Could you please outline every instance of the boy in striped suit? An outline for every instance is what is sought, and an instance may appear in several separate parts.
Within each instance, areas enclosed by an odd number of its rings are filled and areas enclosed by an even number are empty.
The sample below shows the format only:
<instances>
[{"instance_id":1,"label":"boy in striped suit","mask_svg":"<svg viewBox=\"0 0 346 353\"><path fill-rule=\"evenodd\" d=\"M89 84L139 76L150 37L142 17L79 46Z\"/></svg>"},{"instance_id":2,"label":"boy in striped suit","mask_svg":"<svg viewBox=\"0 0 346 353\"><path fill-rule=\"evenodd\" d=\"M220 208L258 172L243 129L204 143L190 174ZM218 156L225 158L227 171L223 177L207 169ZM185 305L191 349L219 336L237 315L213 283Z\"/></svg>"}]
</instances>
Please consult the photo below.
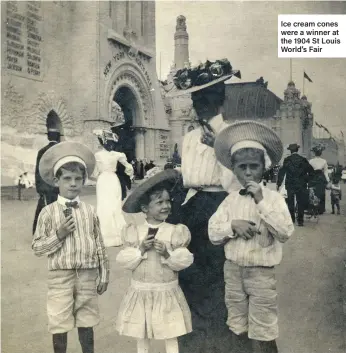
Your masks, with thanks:
<instances>
[{"instance_id":1,"label":"boy in striped suit","mask_svg":"<svg viewBox=\"0 0 346 353\"><path fill-rule=\"evenodd\" d=\"M94 342L93 327L99 323L99 312L97 300L97 294L102 295L107 289L109 278L109 264L100 230L99 223L94 207L79 200L79 195L88 175L92 174L95 166L95 159L93 153L84 145L72 142L63 142L52 147L43 155L39 166L40 174L45 182L60 188L57 200L44 208L40 213L32 245L35 255L39 256L48 255L48 286L47 307L49 332L53 333L53 343L54 353L66 353L67 345L67 332L78 326L79 339L83 353L94 353Z\"/></svg>"},{"instance_id":2,"label":"boy in striped suit","mask_svg":"<svg viewBox=\"0 0 346 353\"><path fill-rule=\"evenodd\" d=\"M265 170L271 166L278 164L282 156L283 149L281 141L274 131L262 124L252 121L241 121L226 127L216 138L214 147L217 159L226 167L231 169L239 182L239 189L233 188L209 221L209 238L214 245L224 245L226 259L224 267L225 289L225 301L228 312L227 324L238 342L248 342L246 352L265 353L278 353L275 340L278 336L275 268L282 260L282 243L286 242L294 231L294 227L284 198L276 191L264 188L260 184ZM237 352L244 352L238 348Z\"/></svg>"}]
</instances>

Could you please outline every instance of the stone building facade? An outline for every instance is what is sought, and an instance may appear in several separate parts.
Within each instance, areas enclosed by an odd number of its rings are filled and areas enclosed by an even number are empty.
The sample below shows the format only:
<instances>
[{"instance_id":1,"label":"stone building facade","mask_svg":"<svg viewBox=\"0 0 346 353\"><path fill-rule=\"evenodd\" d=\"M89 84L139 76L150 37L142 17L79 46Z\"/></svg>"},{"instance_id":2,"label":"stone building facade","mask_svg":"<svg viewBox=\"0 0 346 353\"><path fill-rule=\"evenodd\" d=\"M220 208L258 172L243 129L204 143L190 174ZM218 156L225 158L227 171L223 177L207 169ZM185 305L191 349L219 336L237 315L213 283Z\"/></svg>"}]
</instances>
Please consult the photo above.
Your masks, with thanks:
<instances>
[{"instance_id":1,"label":"stone building facade","mask_svg":"<svg viewBox=\"0 0 346 353\"><path fill-rule=\"evenodd\" d=\"M133 140L133 155L140 159L146 158L164 162L169 153L169 126L156 73L155 32L155 1L92 1L88 2L32 1L21 2L10 1L2 3L1 33L2 39L2 126L2 176L13 178L20 168L33 172L37 150L47 144L46 133L47 125L58 127L64 135L65 139L83 142L96 151L97 139L92 133L93 129L107 127L115 120L112 114L112 102L116 101L122 109L127 123L126 127ZM53 111L55 119L47 122L47 115Z\"/></svg>"}]
</instances>

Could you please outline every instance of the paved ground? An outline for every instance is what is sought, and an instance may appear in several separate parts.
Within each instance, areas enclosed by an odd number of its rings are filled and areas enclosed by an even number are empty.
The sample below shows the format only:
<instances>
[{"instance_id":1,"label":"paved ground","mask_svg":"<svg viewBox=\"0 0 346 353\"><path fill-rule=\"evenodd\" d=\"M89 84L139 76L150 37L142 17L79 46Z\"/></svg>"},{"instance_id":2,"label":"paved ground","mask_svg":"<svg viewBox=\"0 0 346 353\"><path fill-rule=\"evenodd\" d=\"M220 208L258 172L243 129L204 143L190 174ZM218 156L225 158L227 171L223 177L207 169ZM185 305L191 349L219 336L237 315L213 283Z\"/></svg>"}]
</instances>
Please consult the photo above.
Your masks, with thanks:
<instances>
[{"instance_id":1,"label":"paved ground","mask_svg":"<svg viewBox=\"0 0 346 353\"><path fill-rule=\"evenodd\" d=\"M279 317L280 335L278 342L280 353L344 353L346 349L343 336L345 331L342 304L342 288L344 277L344 267L343 262L346 258L346 188L343 184L345 198L342 202L342 216L330 215L330 207L328 203L328 214L321 216L319 223L312 221L306 221L306 227L297 229L291 240L284 247L284 260L277 270L280 313ZM46 294L46 258L35 258L31 250L31 225L36 204L34 200L24 202L5 200L2 203L1 243L2 247L2 353L44 353L51 352L51 338L47 331L45 306ZM111 276L111 283L108 290L100 299L100 306L102 317L101 323L96 329L96 353L129 353L136 352L135 343L131 338L119 337L115 332L114 325L119 302L129 283L129 274L116 267L115 256L119 250L113 248L108 251L112 267ZM77 339L77 335L75 331L69 335L69 345L68 352L81 352ZM162 342L153 343L152 353L160 353L165 351ZM88 202L95 204L95 196L89 194L83 198Z\"/></svg>"}]
</instances>

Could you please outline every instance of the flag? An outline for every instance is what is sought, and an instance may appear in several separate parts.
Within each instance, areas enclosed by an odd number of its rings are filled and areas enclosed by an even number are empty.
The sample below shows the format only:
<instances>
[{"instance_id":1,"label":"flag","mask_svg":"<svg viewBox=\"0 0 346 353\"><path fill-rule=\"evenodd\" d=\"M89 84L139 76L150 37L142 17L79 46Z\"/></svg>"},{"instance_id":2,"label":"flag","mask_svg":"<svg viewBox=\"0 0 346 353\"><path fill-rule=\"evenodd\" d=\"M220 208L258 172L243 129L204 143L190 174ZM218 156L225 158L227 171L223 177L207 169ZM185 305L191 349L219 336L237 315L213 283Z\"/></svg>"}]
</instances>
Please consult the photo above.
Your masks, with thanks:
<instances>
[{"instance_id":1,"label":"flag","mask_svg":"<svg viewBox=\"0 0 346 353\"><path fill-rule=\"evenodd\" d=\"M305 78L310 82L312 83L313 82L310 78L305 72L304 70L304 78Z\"/></svg>"}]
</instances>

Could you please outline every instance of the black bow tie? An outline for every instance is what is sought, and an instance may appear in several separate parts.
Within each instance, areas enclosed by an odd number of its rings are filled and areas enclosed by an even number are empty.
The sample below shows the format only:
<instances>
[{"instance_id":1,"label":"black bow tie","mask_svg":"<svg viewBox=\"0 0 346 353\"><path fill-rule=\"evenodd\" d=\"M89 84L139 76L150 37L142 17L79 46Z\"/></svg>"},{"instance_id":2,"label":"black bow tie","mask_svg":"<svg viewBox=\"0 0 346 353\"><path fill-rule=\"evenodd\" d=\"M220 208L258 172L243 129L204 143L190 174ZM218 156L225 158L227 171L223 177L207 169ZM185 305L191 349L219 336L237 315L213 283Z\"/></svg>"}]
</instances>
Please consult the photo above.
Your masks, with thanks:
<instances>
[{"instance_id":1,"label":"black bow tie","mask_svg":"<svg viewBox=\"0 0 346 353\"><path fill-rule=\"evenodd\" d=\"M158 228L150 228L149 226L148 232L148 236L151 236L155 237L158 231Z\"/></svg>"},{"instance_id":2,"label":"black bow tie","mask_svg":"<svg viewBox=\"0 0 346 353\"><path fill-rule=\"evenodd\" d=\"M71 208L78 208L78 201L73 201L71 202L67 202L65 203L66 207Z\"/></svg>"},{"instance_id":3,"label":"black bow tie","mask_svg":"<svg viewBox=\"0 0 346 353\"><path fill-rule=\"evenodd\" d=\"M244 196L245 196L249 194L247 190L246 189L242 189L239 191L239 195Z\"/></svg>"}]
</instances>

